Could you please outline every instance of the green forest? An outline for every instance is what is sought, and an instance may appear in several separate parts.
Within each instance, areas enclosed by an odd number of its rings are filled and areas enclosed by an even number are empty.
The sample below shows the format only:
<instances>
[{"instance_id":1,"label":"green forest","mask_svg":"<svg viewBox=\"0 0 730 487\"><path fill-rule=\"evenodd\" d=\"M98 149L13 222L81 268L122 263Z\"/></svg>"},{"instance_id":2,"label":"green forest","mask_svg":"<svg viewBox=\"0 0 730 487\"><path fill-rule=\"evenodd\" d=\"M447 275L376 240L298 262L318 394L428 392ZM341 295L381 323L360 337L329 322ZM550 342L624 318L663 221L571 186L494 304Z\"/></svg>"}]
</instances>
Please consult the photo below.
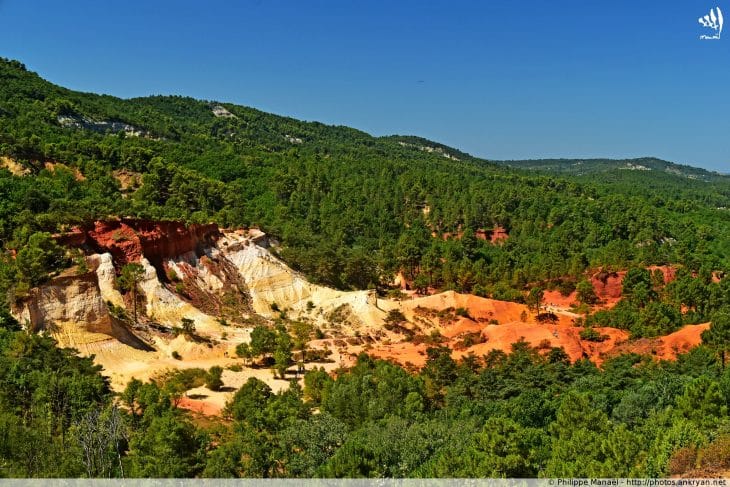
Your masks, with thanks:
<instances>
[{"instance_id":1,"label":"green forest","mask_svg":"<svg viewBox=\"0 0 730 487\"><path fill-rule=\"evenodd\" d=\"M56 347L53 339L20 331L16 323L4 315L0 337L0 475L11 477L335 477L659 477L704 469L711 472L730 467L730 369L723 367L715 348L702 346L672 362L657 362L648 357L625 355L606 362L600 369L586 359L570 364L563 349L555 348L543 356L524 342L515 342L509 355L497 350L480 359L471 357L456 364L445 347L429 348L427 365L415 376L392 364L361 355L355 366L333 378L320 369L306 372L303 388L294 380L289 389L276 395L261 381L252 377L235 394L220 422L196 423L176 406L184 389L207 380L213 371L189 369L153 382L134 381L115 399L92 361ZM730 326L730 315L724 315L725 326Z\"/></svg>"},{"instance_id":2,"label":"green forest","mask_svg":"<svg viewBox=\"0 0 730 487\"><path fill-rule=\"evenodd\" d=\"M480 159L437 143L411 136L373 137L356 129L295 120L236 105L168 95L128 99L72 91L49 83L17 61L0 59L0 356L0 477L658 477L705 469L708 473L730 468L730 376L725 355L730 336L730 177L652 160L634 161L652 170L625 170L623 161L603 170L568 171L577 161L529 165ZM665 334L685 324L713 321L702 345L671 363L631 354L611 359L599 368L585 359L571 364L562 348L543 355L523 342L515 343L511 354L496 352L455 363L445 347L429 348L427 365L417 374L362 354L353 369L339 371L335 378L315 369L283 393L273 393L266 384L253 378L237 391L221 422L199 422L177 407L182 389L220 379L220 371L179 372L151 382L132 381L122 395L115 395L93 361L57 347L51 337L26 333L8 313L10 305L57 272L75 263L78 257L58 246L52 235L82 223L123 216L260 228L281 242L277 252L289 264L315 282L341 289L376 289L385 294L399 271L418 289L452 290L523 303L534 289L578 290L583 302L591 302L584 284L590 272L627 270L622 299L615 308L586 316L584 325L624 328L637 338ZM666 286L646 269L647 265L677 265L677 279ZM477 237L500 227L509 237L497 245Z\"/></svg>"},{"instance_id":3,"label":"green forest","mask_svg":"<svg viewBox=\"0 0 730 487\"><path fill-rule=\"evenodd\" d=\"M505 298L538 283L574 276L598 267L625 269L632 265L680 264L691 271L727 269L730 263L730 177L709 174L707 182L669 172L612 170L587 177L537 174L468 156L462 152L415 137L373 137L354 129L301 122L239 106L172 96L158 96L128 100L71 91L46 82L16 61L0 61L0 153L29 170L31 177L22 177L0 170L0 238L6 250L21 250L35 232L55 232L79 222L114 216L133 216L201 222L215 221L225 226L258 226L281 241L284 260L317 282L344 289L386 286L398 269L427 286ZM503 245L493 246L473 236L479 229L490 231L499 225L510 235ZM122 189L114 173L125 170L139 175L139 187ZM43 166L46 161L63 163L68 169L48 170ZM131 127L131 135L121 129L114 133L102 123ZM216 118L211 107L224 107L231 116ZM461 239L432 238L432 234L463 234ZM68 126L58 120L73 120L82 126ZM84 175L80 182L73 171Z\"/></svg>"}]
</instances>

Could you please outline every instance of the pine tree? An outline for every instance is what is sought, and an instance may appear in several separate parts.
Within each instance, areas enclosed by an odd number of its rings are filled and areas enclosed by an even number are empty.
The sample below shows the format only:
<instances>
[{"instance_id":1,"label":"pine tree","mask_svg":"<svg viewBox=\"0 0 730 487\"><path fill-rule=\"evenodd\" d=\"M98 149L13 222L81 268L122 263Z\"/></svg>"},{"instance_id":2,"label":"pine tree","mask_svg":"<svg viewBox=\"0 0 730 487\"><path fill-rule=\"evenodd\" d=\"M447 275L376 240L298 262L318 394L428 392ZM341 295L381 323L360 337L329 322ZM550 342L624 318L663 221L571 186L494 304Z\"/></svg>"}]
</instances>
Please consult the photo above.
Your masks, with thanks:
<instances>
[{"instance_id":1,"label":"pine tree","mask_svg":"<svg viewBox=\"0 0 730 487\"><path fill-rule=\"evenodd\" d=\"M133 319L135 324L137 321L137 289L138 285L142 280L145 274L143 266L138 263L129 263L122 268L121 274L117 281L118 287L123 291L131 291L133 304Z\"/></svg>"}]
</instances>

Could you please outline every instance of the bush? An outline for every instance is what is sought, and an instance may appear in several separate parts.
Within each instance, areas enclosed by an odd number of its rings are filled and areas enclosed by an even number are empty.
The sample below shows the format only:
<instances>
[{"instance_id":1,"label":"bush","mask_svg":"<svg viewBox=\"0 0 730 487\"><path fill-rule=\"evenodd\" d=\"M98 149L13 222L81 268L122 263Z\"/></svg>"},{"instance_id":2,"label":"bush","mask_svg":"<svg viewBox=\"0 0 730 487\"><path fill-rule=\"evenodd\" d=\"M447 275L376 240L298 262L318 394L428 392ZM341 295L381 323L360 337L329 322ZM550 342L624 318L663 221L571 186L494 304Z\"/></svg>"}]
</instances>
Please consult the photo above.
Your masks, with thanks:
<instances>
[{"instance_id":1,"label":"bush","mask_svg":"<svg viewBox=\"0 0 730 487\"><path fill-rule=\"evenodd\" d=\"M253 353L251 349L250 344L244 342L237 345L235 350L238 357L248 360L253 357Z\"/></svg>"},{"instance_id":2,"label":"bush","mask_svg":"<svg viewBox=\"0 0 730 487\"><path fill-rule=\"evenodd\" d=\"M699 456L699 465L703 468L710 469L714 471L727 470L730 466L730 435L724 435L719 437L700 451Z\"/></svg>"},{"instance_id":3,"label":"bush","mask_svg":"<svg viewBox=\"0 0 730 487\"><path fill-rule=\"evenodd\" d=\"M128 236L126 236L121 230L117 230L113 232L112 237L111 237L114 242L124 242L129 240Z\"/></svg>"},{"instance_id":4,"label":"bush","mask_svg":"<svg viewBox=\"0 0 730 487\"><path fill-rule=\"evenodd\" d=\"M85 274L89 272L89 268L84 253L79 249L75 249L73 252L73 256L72 260L74 265L77 267L77 275L81 275Z\"/></svg>"},{"instance_id":5,"label":"bush","mask_svg":"<svg viewBox=\"0 0 730 487\"><path fill-rule=\"evenodd\" d=\"M171 355L172 357L173 358L177 360L182 360L182 358L180 354L176 351L173 351Z\"/></svg>"},{"instance_id":6,"label":"bush","mask_svg":"<svg viewBox=\"0 0 730 487\"><path fill-rule=\"evenodd\" d=\"M205 385L208 374L203 368L186 368L183 369L172 371L163 376L165 385L168 386L173 385L177 388L182 389L183 391L198 387Z\"/></svg>"},{"instance_id":7,"label":"bush","mask_svg":"<svg viewBox=\"0 0 730 487\"><path fill-rule=\"evenodd\" d=\"M466 334L462 337L461 341L456 344L454 348L460 350L468 348L477 344L484 343L487 339L479 332L472 332Z\"/></svg>"},{"instance_id":8,"label":"bush","mask_svg":"<svg viewBox=\"0 0 730 487\"><path fill-rule=\"evenodd\" d=\"M178 282L180 279L174 269L170 268L167 272L166 274L167 278L170 282Z\"/></svg>"},{"instance_id":9,"label":"bush","mask_svg":"<svg viewBox=\"0 0 730 487\"><path fill-rule=\"evenodd\" d=\"M214 366L209 369L205 384L207 388L213 391L218 391L222 388L223 384L222 377L223 368L219 366Z\"/></svg>"},{"instance_id":10,"label":"bush","mask_svg":"<svg viewBox=\"0 0 730 487\"><path fill-rule=\"evenodd\" d=\"M468 309L461 307L457 308L456 308L455 312L456 316L464 317L467 318L471 319Z\"/></svg>"},{"instance_id":11,"label":"bush","mask_svg":"<svg viewBox=\"0 0 730 487\"><path fill-rule=\"evenodd\" d=\"M189 318L182 318L181 323L181 328L184 334L191 336L195 333L196 329L194 320L193 320Z\"/></svg>"},{"instance_id":12,"label":"bush","mask_svg":"<svg viewBox=\"0 0 730 487\"><path fill-rule=\"evenodd\" d=\"M400 310L394 309L389 311L387 316L385 320L385 326L387 330L406 321L404 314Z\"/></svg>"},{"instance_id":13,"label":"bush","mask_svg":"<svg viewBox=\"0 0 730 487\"><path fill-rule=\"evenodd\" d=\"M546 312L548 313L542 313L538 314L536 318L539 323L555 323L559 320L558 319L557 315L551 312Z\"/></svg>"},{"instance_id":14,"label":"bush","mask_svg":"<svg viewBox=\"0 0 730 487\"><path fill-rule=\"evenodd\" d=\"M557 288L561 295L565 297L569 296L572 292L576 290L576 283L571 280L561 280L558 284Z\"/></svg>"},{"instance_id":15,"label":"bush","mask_svg":"<svg viewBox=\"0 0 730 487\"><path fill-rule=\"evenodd\" d=\"M584 328L586 329L581 330L579 334L581 339L594 342L601 342L607 340L608 336L602 334L591 327Z\"/></svg>"},{"instance_id":16,"label":"bush","mask_svg":"<svg viewBox=\"0 0 730 487\"><path fill-rule=\"evenodd\" d=\"M407 294L403 292L399 289L390 289L386 294L386 295L389 299L398 300L402 300L407 298L408 296Z\"/></svg>"},{"instance_id":17,"label":"bush","mask_svg":"<svg viewBox=\"0 0 730 487\"><path fill-rule=\"evenodd\" d=\"M582 280L576 287L577 293L577 297L580 302L584 304L590 305L594 304L598 302L598 298L595 293L592 283L588 280Z\"/></svg>"},{"instance_id":18,"label":"bush","mask_svg":"<svg viewBox=\"0 0 730 487\"><path fill-rule=\"evenodd\" d=\"M676 451L670 458L668 464L668 470L671 475L681 475L695 468L697 457L697 449L690 447L684 447Z\"/></svg>"}]
</instances>

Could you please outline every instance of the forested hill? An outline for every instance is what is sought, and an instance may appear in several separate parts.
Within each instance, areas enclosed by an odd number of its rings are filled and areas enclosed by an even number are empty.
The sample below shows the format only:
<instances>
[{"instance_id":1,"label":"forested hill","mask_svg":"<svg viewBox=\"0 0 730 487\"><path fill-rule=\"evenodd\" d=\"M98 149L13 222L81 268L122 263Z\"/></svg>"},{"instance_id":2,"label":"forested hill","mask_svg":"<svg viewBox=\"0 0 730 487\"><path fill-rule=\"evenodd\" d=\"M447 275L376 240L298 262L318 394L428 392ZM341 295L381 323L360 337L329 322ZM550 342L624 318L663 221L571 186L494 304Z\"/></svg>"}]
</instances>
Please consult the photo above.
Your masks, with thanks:
<instances>
[{"instance_id":1,"label":"forested hill","mask_svg":"<svg viewBox=\"0 0 730 487\"><path fill-rule=\"evenodd\" d=\"M728 178L692 179L666 171L616 170L596 179L568 174L539 174L474 158L458 150L417 137L374 137L355 129L295 120L236 105L174 96L155 96L125 100L110 96L75 92L49 83L16 61L0 60L0 154L5 170L0 170L0 240L8 256L16 252L20 259L5 258L0 269L0 291L24 289L40 280L63 260L43 257L40 263L29 257L43 255L45 232L53 233L79 222L124 215L195 222L214 221L228 226L257 225L280 239L282 257L316 281L342 288L384 287L399 270L418 285L515 299L532 283L579 276L589 268L676 263L695 270L723 270L730 267L730 189ZM497 227L510 236L498 246L478 237Z\"/></svg>"},{"instance_id":2,"label":"forested hill","mask_svg":"<svg viewBox=\"0 0 730 487\"><path fill-rule=\"evenodd\" d=\"M618 171L639 172L648 172L655 177L659 177L663 174L693 180L709 182L730 182L730 176L725 175L699 168L674 163L655 158L647 157L632 159L553 159L519 160L498 161L497 163L510 167L542 172L580 176L587 175L594 175Z\"/></svg>"}]
</instances>

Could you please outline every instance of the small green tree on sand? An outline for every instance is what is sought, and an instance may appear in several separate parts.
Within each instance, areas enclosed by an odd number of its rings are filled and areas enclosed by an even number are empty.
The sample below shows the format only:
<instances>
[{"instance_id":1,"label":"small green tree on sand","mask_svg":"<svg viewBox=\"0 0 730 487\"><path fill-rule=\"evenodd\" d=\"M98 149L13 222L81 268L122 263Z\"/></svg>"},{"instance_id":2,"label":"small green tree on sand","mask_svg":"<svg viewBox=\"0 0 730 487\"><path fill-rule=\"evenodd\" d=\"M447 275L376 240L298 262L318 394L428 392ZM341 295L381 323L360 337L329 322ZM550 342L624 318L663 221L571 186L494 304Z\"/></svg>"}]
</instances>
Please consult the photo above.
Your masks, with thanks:
<instances>
[{"instance_id":1,"label":"small green tree on sand","mask_svg":"<svg viewBox=\"0 0 730 487\"><path fill-rule=\"evenodd\" d=\"M137 321L137 289L138 285L143 279L145 272L143 266L138 263L129 263L122 268L121 273L117 280L117 284L120 289L125 292L131 292L133 304L133 317L135 324Z\"/></svg>"}]
</instances>

